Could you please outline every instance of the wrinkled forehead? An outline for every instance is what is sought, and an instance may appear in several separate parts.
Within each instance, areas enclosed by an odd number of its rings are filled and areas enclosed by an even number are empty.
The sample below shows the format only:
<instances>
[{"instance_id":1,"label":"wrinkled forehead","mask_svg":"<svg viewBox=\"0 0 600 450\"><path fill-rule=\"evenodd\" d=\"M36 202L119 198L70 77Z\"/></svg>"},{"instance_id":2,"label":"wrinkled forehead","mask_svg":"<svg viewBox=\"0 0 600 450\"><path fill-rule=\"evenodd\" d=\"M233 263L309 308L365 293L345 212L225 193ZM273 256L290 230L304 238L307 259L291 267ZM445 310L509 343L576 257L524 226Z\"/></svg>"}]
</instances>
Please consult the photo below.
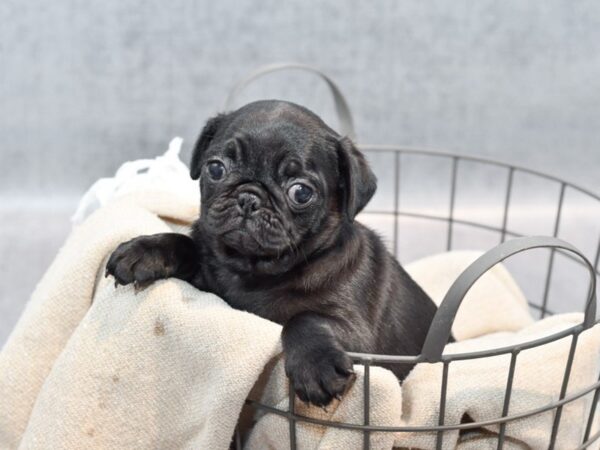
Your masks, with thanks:
<instances>
[{"instance_id":1,"label":"wrinkled forehead","mask_svg":"<svg viewBox=\"0 0 600 450\"><path fill-rule=\"evenodd\" d=\"M240 165L258 172L285 174L293 176L303 172L310 172L317 173L324 170L330 171L336 166L335 143L331 136L304 124L280 120L275 123L255 123L251 126L231 127L225 146L229 149L230 157L239 161ZM231 151L235 148L235 154Z\"/></svg>"}]
</instances>

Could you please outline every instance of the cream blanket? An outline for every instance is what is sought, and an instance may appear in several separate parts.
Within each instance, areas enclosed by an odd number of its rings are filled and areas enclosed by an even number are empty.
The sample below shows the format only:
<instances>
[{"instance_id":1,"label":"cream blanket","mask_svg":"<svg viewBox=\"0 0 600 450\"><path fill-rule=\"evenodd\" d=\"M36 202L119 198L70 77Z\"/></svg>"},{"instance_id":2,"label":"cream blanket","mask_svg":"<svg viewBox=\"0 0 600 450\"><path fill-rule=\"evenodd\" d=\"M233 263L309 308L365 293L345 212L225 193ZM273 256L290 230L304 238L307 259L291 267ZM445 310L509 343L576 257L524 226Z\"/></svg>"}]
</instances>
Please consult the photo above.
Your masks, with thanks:
<instances>
[{"instance_id":1,"label":"cream blanket","mask_svg":"<svg viewBox=\"0 0 600 450\"><path fill-rule=\"evenodd\" d=\"M244 401L267 363L280 354L280 326L250 314L234 310L216 296L198 291L180 280L162 280L136 295L131 287L113 287L112 280L103 278L104 261L117 244L136 235L169 231L176 224L187 224L197 216L197 206L162 192L146 192L112 201L76 228L37 287L22 316L0 354L0 448L46 449L117 448L174 448L227 449ZM456 335L469 340L448 346L448 351L488 347L537 336L581 320L577 315L558 316L532 325L522 294L503 268L499 266L480 280L479 287L471 292L457 318ZM371 424L431 424L436 422L440 371L438 365L419 365L401 388L388 370L372 368ZM455 423L466 411L476 420L497 415L502 405L507 359L501 356L484 361L459 363L450 372L447 423ZM568 342L560 342L519 359L511 413L557 398L557 381L562 375ZM425 260L407 268L437 300L460 271L477 256L472 253L456 253ZM591 384L598 376L599 326L581 336L569 391ZM298 424L299 448L359 448L363 441L357 433ZM297 405L303 414L362 424L361 366L357 366L358 380L341 402L324 410ZM248 438L247 448L287 448L287 423L273 415L262 415ZM509 442L525 442L534 448L543 448L551 414L546 414L508 427ZM582 435L582 417L589 408L590 395L564 409L558 448L569 448ZM372 448L412 447L431 448L432 436L372 434ZM286 382L277 364L262 395L271 404L286 408ZM456 433L446 433L445 449L457 446ZM489 330L500 333L474 339Z\"/></svg>"}]
</instances>

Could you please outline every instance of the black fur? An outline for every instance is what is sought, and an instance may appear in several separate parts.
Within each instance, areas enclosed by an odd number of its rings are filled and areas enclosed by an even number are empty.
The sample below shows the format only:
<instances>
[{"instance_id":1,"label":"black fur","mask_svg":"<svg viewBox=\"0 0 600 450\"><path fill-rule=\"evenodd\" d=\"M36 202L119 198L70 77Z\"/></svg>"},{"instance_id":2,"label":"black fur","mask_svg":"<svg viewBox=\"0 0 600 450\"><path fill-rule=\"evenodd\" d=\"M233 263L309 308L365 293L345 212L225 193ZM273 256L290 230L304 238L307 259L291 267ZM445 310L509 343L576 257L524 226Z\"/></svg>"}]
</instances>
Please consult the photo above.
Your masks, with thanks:
<instances>
[{"instance_id":1,"label":"black fur","mask_svg":"<svg viewBox=\"0 0 600 450\"><path fill-rule=\"evenodd\" d=\"M196 144L191 165L191 177L200 179L202 198L200 219L194 223L191 237L169 233L136 238L119 246L108 261L107 270L121 284L134 283L144 285L159 278L174 277L184 279L198 288L218 294L232 306L282 324L286 371L299 398L317 405L325 405L343 392L352 378L352 363L345 351L411 355L418 355L437 307L388 252L375 233L354 220L376 191L376 179L362 155L349 139L340 136L304 107L281 101L259 101L209 120ZM316 194L305 207L295 206L287 194L289 186L299 181L311 187ZM208 163L220 161L226 170L222 179L213 181L207 169ZM411 366L389 366L401 380L406 376Z\"/></svg>"}]
</instances>

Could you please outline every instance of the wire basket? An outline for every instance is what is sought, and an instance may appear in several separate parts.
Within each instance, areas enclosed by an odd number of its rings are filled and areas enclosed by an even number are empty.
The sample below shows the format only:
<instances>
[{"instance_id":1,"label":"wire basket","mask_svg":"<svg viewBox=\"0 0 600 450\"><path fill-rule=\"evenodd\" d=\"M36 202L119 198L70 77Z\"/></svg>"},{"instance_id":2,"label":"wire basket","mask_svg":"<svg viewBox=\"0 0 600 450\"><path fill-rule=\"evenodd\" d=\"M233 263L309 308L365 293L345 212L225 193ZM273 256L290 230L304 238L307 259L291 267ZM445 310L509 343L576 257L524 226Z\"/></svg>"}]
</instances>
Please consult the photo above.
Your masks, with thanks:
<instances>
[{"instance_id":1,"label":"wire basket","mask_svg":"<svg viewBox=\"0 0 600 450\"><path fill-rule=\"evenodd\" d=\"M600 325L596 315L596 282L599 275L600 236L594 219L591 227L580 226L575 235L580 237L585 234L586 247L583 252L563 240L561 226L569 216L569 198L573 194L598 208L600 204L600 196L558 178L537 171L485 159L446 152L408 148L392 145L358 145L368 159L384 159L385 177L378 173L378 178L392 186L393 200L384 199L362 213L363 218L386 218L392 231L387 233L392 253L397 256L403 237L403 222L407 219L434 224L432 235L440 243L443 250L449 251L457 248L456 238L460 227L463 233L482 231L488 236L490 250L468 267L451 286L440 306L431 326L420 356L349 353L354 362L364 367L363 425L322 420L297 414L294 409L294 391L289 389L289 410L281 410L252 399L246 402L255 410L280 415L289 421L289 447L294 450L298 447L296 425L303 422L330 427L361 431L363 437L362 448L371 449L370 433L396 433L409 432L436 433L436 449L442 449L445 432L452 430L474 430L494 425L498 427L497 448L502 449L505 444L507 423L549 412L553 414L552 426L548 433L549 448L554 449L564 406L587 395L593 397L586 420L584 435L578 448L582 450L600 439L600 432L591 434L600 394L600 373L594 383L577 392L567 393L579 335L584 331ZM463 353L443 354L456 313L467 292L479 278L495 265L515 255L534 249L546 249L544 262L536 265L543 272L538 284L539 300L529 300L530 309L542 318L554 314L549 305L550 293L557 281L574 280L570 273L564 273L563 265L557 263L559 256L586 270L586 281L577 282L583 294L584 320L581 324L532 341L486 351ZM378 426L370 424L370 367L379 364L419 364L441 363L443 368L439 393L439 415L436 426ZM508 354L510 358L500 416L481 422L475 422L445 425L448 379L451 366L455 362L489 357ZM522 351L540 347L569 336L571 341L561 385L555 401L529 410L511 414L510 403L518 358ZM447 166L447 190L437 189L445 196L446 207L423 210L401 207L401 169L409 167L413 157ZM476 165L482 170L491 169L495 171L495 179L502 185L500 205L495 208L496 225L488 220L466 218L457 213L458 190L463 178L459 175L462 167ZM520 176L544 183L556 198L546 202L553 212L549 227L538 231L536 222L530 223L527 232L520 232L511 223L511 207L519 200L517 187ZM323 73L309 66L298 64L273 64L259 69L237 84L231 92L225 104L225 110L231 109L235 98L247 84L268 73L290 69L308 71L321 77L327 84L333 96L341 134L355 138L352 116L346 101L335 83ZM237 430L231 447L242 449L242 436ZM562 288L567 293L573 293L573 285ZM426 228L420 227L418 232L423 233Z\"/></svg>"}]
</instances>

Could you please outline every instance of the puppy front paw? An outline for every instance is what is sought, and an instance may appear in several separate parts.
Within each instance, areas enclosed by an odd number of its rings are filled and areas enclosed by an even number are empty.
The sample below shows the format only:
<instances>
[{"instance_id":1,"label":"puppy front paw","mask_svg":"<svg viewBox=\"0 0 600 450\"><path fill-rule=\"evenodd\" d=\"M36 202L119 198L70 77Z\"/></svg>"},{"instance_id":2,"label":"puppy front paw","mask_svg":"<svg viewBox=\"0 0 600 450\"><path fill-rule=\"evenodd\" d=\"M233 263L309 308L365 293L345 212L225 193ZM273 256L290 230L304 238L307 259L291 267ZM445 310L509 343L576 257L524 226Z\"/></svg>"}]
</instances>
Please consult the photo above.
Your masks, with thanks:
<instances>
[{"instance_id":1,"label":"puppy front paw","mask_svg":"<svg viewBox=\"0 0 600 450\"><path fill-rule=\"evenodd\" d=\"M322 407L326 406L335 398L339 399L355 379L351 358L343 351L332 346L323 346L297 351L291 351L285 355L285 370L296 394L302 401Z\"/></svg>"},{"instance_id":2,"label":"puppy front paw","mask_svg":"<svg viewBox=\"0 0 600 450\"><path fill-rule=\"evenodd\" d=\"M173 269L166 256L159 248L153 245L154 241L153 236L141 236L120 244L111 255L106 266L105 276L112 275L115 279L115 286L119 284L126 285L133 283L136 288L142 288L148 285L153 281L171 276Z\"/></svg>"}]
</instances>

